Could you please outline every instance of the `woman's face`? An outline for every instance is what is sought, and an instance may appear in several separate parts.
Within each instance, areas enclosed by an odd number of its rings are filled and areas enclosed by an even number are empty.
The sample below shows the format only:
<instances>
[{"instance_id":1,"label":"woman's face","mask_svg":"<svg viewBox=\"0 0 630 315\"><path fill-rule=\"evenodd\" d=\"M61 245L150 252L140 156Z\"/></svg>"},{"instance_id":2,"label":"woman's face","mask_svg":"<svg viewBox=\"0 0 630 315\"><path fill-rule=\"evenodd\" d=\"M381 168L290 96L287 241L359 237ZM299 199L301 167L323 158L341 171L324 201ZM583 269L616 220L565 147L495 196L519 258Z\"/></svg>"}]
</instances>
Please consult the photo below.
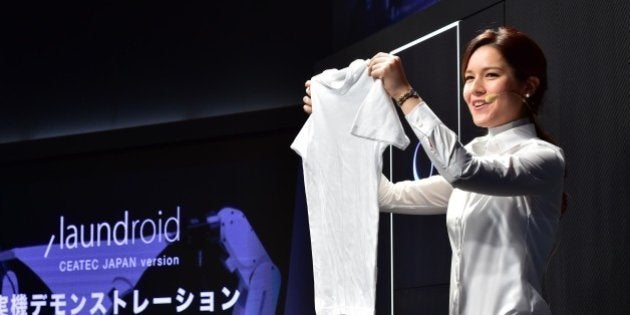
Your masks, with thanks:
<instances>
[{"instance_id":1,"label":"woman's face","mask_svg":"<svg viewBox=\"0 0 630 315\"><path fill-rule=\"evenodd\" d=\"M465 82L463 90L463 96L467 104L475 124L480 127L489 128L499 126L525 116L525 110L522 98L524 91L524 84L520 84L516 79L511 68L497 49L488 45L484 45L475 50L471 56L464 74ZM494 100L485 99L488 95L497 95Z\"/></svg>"}]
</instances>

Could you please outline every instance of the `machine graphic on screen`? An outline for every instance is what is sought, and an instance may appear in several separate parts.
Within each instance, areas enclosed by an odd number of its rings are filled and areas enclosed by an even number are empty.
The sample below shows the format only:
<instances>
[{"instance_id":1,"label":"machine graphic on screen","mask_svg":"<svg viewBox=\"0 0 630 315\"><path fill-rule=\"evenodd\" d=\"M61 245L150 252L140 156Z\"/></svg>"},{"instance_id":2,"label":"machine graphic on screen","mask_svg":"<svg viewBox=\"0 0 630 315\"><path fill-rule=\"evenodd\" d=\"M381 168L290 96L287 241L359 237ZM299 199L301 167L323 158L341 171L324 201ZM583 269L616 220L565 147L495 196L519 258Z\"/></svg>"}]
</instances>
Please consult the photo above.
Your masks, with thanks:
<instances>
[{"instance_id":1,"label":"machine graphic on screen","mask_svg":"<svg viewBox=\"0 0 630 315\"><path fill-rule=\"evenodd\" d=\"M413 162L412 171L414 180L418 180L426 177L430 177L437 173L435 169L434 164L428 158L420 159L424 152L420 143L418 143L415 148L413 156Z\"/></svg>"},{"instance_id":2,"label":"machine graphic on screen","mask_svg":"<svg viewBox=\"0 0 630 315\"><path fill-rule=\"evenodd\" d=\"M201 218L193 220L181 230L181 239L176 242L149 242L138 239L123 247L110 246L78 248L71 251L50 250L51 244L15 248L0 252L0 276L2 280L2 290L0 296L0 314L247 314L275 314L282 277L243 212L235 208L227 207ZM165 233L157 237L169 237Z\"/></svg>"}]
</instances>

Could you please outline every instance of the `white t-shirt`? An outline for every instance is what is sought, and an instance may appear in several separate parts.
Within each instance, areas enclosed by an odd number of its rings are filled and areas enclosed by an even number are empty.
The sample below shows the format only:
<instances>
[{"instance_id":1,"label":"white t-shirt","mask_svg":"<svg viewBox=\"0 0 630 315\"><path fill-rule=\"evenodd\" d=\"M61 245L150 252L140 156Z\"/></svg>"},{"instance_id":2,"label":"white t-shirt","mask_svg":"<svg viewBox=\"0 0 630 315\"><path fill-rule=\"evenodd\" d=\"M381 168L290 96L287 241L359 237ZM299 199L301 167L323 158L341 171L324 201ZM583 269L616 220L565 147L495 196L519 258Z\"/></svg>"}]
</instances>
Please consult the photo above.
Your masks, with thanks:
<instances>
[{"instance_id":1,"label":"white t-shirt","mask_svg":"<svg viewBox=\"0 0 630 315\"><path fill-rule=\"evenodd\" d=\"M382 169L382 157L384 149L389 145L404 149L409 143L392 101L383 88L381 81L367 75L367 60L355 60L346 69L329 69L313 77L311 81L312 113L290 147L302 157L312 250L314 279L315 307L317 314L373 314L375 301L377 240L379 212L378 201L378 185Z\"/></svg>"}]
</instances>

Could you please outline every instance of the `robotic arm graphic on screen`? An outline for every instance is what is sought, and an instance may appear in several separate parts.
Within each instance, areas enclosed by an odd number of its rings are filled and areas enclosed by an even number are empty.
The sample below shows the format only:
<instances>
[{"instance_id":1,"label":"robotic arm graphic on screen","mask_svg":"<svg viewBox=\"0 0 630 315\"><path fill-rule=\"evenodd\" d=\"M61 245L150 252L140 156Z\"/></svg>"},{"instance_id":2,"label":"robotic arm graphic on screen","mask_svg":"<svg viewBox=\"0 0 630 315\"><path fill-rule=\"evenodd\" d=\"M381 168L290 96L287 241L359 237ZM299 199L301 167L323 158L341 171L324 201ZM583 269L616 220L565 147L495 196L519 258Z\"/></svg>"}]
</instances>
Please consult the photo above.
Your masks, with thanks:
<instances>
[{"instance_id":1,"label":"robotic arm graphic on screen","mask_svg":"<svg viewBox=\"0 0 630 315\"><path fill-rule=\"evenodd\" d=\"M220 242L229 256L225 259L224 263L227 269L238 274L240 292L245 292L246 296L243 303L236 306L233 314L274 314L280 287L280 274L278 268L274 265L244 214L235 208L224 208L216 214L207 217L208 226L220 229Z\"/></svg>"}]
</instances>

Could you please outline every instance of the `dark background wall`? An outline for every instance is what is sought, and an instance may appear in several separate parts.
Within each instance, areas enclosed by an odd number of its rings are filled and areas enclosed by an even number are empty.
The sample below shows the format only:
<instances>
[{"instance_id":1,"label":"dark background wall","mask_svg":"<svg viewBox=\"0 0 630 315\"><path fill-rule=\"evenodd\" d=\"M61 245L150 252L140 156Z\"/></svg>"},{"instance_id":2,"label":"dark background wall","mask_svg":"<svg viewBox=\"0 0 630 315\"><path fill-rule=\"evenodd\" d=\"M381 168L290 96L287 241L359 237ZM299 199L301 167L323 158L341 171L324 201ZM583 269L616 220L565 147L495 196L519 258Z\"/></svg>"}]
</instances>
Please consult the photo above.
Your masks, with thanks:
<instances>
[{"instance_id":1,"label":"dark background wall","mask_svg":"<svg viewBox=\"0 0 630 315\"><path fill-rule=\"evenodd\" d=\"M360 35L347 34L353 30L362 30L363 19L355 19L351 28L336 29L349 14L330 1L263 1L170 3L140 2L90 2L67 4L39 1L4 4L1 12L0 77L0 142L12 144L34 139L177 121L281 107L299 107L305 79L324 68L343 66L348 59L368 57L378 50L386 50L454 20L470 18L499 3L503 11L501 24L511 24L527 32L541 44L549 61L550 84L542 121L565 149L568 161L567 191L569 195L569 211L562 220L557 252L551 261L545 288L555 314L630 314L629 286L630 276L628 216L630 188L629 154L627 140L630 136L630 48L630 2L621 0L605 1L484 1L442 0L426 11L409 15L406 19ZM56 140L40 142L41 148Z\"/></svg>"},{"instance_id":2,"label":"dark background wall","mask_svg":"<svg viewBox=\"0 0 630 315\"><path fill-rule=\"evenodd\" d=\"M295 105L301 101L304 80L312 74L312 65L332 51L331 28L331 4L326 1L241 1L82 1L58 3L46 1L13 1L3 4L0 14L0 142L10 142L177 121Z\"/></svg>"}]
</instances>

